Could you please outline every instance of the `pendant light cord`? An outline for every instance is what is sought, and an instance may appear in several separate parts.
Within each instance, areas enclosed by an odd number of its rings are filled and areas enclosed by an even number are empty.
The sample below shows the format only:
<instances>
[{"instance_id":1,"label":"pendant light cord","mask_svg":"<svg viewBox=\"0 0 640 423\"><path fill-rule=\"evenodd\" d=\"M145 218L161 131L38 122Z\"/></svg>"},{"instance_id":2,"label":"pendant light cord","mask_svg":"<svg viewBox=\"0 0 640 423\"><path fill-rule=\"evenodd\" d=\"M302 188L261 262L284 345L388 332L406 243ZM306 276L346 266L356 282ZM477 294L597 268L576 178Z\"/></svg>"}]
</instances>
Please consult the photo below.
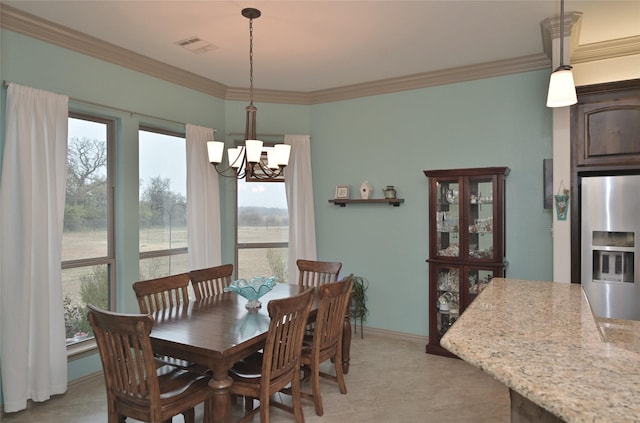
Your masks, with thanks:
<instances>
[{"instance_id":1,"label":"pendant light cord","mask_svg":"<svg viewBox=\"0 0 640 423\"><path fill-rule=\"evenodd\" d=\"M561 16L560 29L560 66L558 67L563 68L564 66L564 0L561 0L561 11L560 18Z\"/></svg>"}]
</instances>

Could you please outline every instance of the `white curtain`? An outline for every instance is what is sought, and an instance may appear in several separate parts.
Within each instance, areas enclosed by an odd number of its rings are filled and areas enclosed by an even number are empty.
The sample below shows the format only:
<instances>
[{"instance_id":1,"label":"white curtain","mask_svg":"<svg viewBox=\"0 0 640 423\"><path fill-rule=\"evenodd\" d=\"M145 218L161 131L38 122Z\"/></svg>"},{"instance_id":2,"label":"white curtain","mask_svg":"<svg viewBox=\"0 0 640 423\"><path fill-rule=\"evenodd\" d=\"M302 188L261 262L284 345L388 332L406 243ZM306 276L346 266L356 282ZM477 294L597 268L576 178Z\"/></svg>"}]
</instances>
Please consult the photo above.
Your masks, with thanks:
<instances>
[{"instance_id":1,"label":"white curtain","mask_svg":"<svg viewBox=\"0 0 640 423\"><path fill-rule=\"evenodd\" d=\"M206 142L214 140L214 129L187 124L186 129L187 169L187 229L190 269L197 269L214 266L221 264L220 206L218 174L208 160L207 147Z\"/></svg>"},{"instance_id":2,"label":"white curtain","mask_svg":"<svg viewBox=\"0 0 640 423\"><path fill-rule=\"evenodd\" d=\"M311 161L310 135L285 135L284 140L285 144L291 145L291 150L289 164L285 171L285 185L289 214L289 244L288 271L289 283L297 284L298 272L296 264L297 259L317 260L315 221Z\"/></svg>"},{"instance_id":3,"label":"white curtain","mask_svg":"<svg viewBox=\"0 0 640 423\"><path fill-rule=\"evenodd\" d=\"M52 395L64 393L67 388L67 367L61 267L61 257L66 178L68 123L68 97L9 83L7 96L5 140L0 188L0 361L5 412L14 412L26 408L27 400L47 401Z\"/></svg>"}]
</instances>

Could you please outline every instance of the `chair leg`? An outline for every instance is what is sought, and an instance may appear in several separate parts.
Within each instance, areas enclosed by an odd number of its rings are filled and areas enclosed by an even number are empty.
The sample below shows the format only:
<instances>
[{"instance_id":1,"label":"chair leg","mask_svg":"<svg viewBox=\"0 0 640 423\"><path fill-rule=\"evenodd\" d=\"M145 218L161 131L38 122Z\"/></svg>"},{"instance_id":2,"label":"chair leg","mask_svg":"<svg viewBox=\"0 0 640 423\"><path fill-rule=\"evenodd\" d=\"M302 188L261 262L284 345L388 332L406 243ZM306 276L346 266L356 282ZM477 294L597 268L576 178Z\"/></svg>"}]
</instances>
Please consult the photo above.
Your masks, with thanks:
<instances>
[{"instance_id":1,"label":"chair leg","mask_svg":"<svg viewBox=\"0 0 640 423\"><path fill-rule=\"evenodd\" d=\"M293 409L296 420L297 423L304 423L304 417L302 409L301 398L301 388L300 383L301 383L299 378L293 378L291 383L292 397Z\"/></svg>"},{"instance_id":2,"label":"chair leg","mask_svg":"<svg viewBox=\"0 0 640 423\"><path fill-rule=\"evenodd\" d=\"M312 394L316 413L319 417L323 415L323 408L321 395L320 388L320 376L319 365L317 364L313 366L311 376Z\"/></svg>"},{"instance_id":3,"label":"chair leg","mask_svg":"<svg viewBox=\"0 0 640 423\"><path fill-rule=\"evenodd\" d=\"M260 395L259 402L260 410L260 423L270 423L269 406L270 408L270 398L269 394L267 390L263 389Z\"/></svg>"},{"instance_id":4,"label":"chair leg","mask_svg":"<svg viewBox=\"0 0 640 423\"><path fill-rule=\"evenodd\" d=\"M342 361L342 356L340 348L338 348L335 357L335 365L336 379L341 393L346 395L347 390L344 378L343 366L341 365Z\"/></svg>"}]
</instances>

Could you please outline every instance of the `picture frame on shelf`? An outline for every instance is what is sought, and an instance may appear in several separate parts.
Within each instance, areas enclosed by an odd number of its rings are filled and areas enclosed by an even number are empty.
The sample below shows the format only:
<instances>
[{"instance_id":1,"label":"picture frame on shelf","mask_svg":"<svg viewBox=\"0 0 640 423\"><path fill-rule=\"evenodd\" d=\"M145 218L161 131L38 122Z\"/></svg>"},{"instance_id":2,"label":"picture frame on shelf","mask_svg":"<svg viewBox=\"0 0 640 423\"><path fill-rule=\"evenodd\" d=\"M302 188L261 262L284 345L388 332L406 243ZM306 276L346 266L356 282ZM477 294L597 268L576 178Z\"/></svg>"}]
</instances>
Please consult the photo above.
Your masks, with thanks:
<instances>
[{"instance_id":1,"label":"picture frame on shelf","mask_svg":"<svg viewBox=\"0 0 640 423\"><path fill-rule=\"evenodd\" d=\"M337 185L336 188L335 195L335 199L349 199L349 195L350 187L349 185Z\"/></svg>"}]
</instances>

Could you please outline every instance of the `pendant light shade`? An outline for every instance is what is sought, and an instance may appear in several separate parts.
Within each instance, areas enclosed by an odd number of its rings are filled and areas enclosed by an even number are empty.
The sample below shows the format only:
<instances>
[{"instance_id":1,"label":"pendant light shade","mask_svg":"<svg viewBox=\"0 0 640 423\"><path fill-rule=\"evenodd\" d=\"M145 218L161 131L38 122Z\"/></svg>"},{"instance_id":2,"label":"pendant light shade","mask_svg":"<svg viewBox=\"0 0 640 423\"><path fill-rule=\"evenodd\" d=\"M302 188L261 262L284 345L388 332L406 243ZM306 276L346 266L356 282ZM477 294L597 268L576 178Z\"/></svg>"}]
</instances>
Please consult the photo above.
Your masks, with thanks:
<instances>
[{"instance_id":1,"label":"pendant light shade","mask_svg":"<svg viewBox=\"0 0 640 423\"><path fill-rule=\"evenodd\" d=\"M577 103L577 96L572 72L570 66L564 66L563 68L559 68L551 74L550 78L547 101L546 106L552 108L569 106Z\"/></svg>"},{"instance_id":2,"label":"pendant light shade","mask_svg":"<svg viewBox=\"0 0 640 423\"><path fill-rule=\"evenodd\" d=\"M565 35L564 26L564 0L561 0L560 31L560 64L551 75L549 85L547 101L546 106L552 108L569 106L577 103L577 98L574 80L572 72L572 67L564 64L564 39Z\"/></svg>"}]
</instances>

